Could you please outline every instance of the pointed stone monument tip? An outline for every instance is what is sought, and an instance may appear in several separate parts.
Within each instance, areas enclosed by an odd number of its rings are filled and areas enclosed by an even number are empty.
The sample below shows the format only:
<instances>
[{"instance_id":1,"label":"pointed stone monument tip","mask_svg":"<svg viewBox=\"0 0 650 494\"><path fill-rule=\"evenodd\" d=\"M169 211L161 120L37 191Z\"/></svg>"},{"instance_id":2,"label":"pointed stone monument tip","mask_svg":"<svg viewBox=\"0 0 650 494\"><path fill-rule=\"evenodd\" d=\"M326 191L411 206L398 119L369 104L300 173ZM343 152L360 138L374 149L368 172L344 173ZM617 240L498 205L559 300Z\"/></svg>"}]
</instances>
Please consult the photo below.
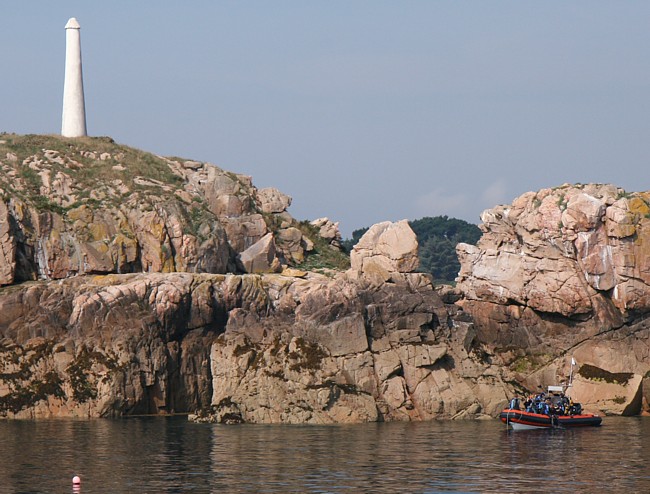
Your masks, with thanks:
<instances>
[{"instance_id":1,"label":"pointed stone monument tip","mask_svg":"<svg viewBox=\"0 0 650 494\"><path fill-rule=\"evenodd\" d=\"M65 27L65 29L80 29L80 26L76 18L73 17L69 19Z\"/></svg>"}]
</instances>

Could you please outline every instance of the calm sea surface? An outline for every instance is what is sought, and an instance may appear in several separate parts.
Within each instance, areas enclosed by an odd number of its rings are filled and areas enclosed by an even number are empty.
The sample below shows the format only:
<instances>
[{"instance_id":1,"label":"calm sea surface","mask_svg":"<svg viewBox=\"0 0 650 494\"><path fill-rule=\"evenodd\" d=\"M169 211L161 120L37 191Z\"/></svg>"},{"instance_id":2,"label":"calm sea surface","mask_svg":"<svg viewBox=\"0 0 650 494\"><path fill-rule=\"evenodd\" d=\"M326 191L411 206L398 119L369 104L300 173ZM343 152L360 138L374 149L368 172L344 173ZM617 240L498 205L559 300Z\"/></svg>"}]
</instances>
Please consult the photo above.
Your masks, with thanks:
<instances>
[{"instance_id":1,"label":"calm sea surface","mask_svg":"<svg viewBox=\"0 0 650 494\"><path fill-rule=\"evenodd\" d=\"M650 492L650 418L605 418L603 427L578 430L533 431L508 432L498 421L365 424L344 426L222 426L189 423L182 417L110 420L0 421L0 493L109 493L254 492L357 493L512 492L524 493L593 492ZM83 478L81 490L73 491L71 480L76 473Z\"/></svg>"}]
</instances>

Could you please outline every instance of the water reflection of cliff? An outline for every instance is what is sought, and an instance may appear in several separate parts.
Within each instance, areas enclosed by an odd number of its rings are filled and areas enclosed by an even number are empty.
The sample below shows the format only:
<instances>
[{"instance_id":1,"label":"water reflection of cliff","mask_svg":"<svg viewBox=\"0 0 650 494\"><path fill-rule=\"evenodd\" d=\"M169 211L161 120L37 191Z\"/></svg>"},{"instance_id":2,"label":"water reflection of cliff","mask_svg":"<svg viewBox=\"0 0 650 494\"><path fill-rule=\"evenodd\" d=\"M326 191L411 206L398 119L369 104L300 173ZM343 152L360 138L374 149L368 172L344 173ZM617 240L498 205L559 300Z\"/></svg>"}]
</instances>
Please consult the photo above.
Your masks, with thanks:
<instances>
[{"instance_id":1,"label":"water reflection of cliff","mask_svg":"<svg viewBox=\"0 0 650 494\"><path fill-rule=\"evenodd\" d=\"M0 465L0 492L70 492L72 474L82 476L82 493L185 492L371 492L375 493L456 491L467 492L563 492L650 492L650 475L647 470L650 454L645 447L650 440L650 420L643 418L606 418L604 427L575 430L509 432L497 421L401 423L378 423L344 426L227 426L192 424L180 418L137 418L115 421L0 421L0 447L5 459Z\"/></svg>"}]
</instances>

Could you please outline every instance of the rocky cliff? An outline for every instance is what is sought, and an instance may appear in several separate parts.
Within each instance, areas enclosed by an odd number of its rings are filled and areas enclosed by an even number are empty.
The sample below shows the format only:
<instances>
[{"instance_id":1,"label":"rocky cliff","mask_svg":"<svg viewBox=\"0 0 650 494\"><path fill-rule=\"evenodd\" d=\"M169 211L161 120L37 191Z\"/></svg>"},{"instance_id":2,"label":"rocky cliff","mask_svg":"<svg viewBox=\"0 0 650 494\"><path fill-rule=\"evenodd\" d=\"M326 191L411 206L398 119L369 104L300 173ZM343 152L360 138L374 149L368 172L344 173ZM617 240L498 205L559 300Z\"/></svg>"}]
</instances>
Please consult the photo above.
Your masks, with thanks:
<instances>
[{"instance_id":1,"label":"rocky cliff","mask_svg":"<svg viewBox=\"0 0 650 494\"><path fill-rule=\"evenodd\" d=\"M495 367L475 351L473 326L455 305L445 305L427 277L417 272L417 241L407 222L378 224L371 228L348 259L338 249L340 238L336 224L326 219L298 223L286 212L291 198L274 189L256 189L248 177L230 173L211 164L157 156L115 144L109 139L0 135L0 295L0 414L10 417L103 416L144 413L198 412L197 420L318 423L492 416L512 392Z\"/></svg>"},{"instance_id":2,"label":"rocky cliff","mask_svg":"<svg viewBox=\"0 0 650 494\"><path fill-rule=\"evenodd\" d=\"M161 157L116 144L108 138L84 138L71 140L54 136L22 136L2 134L0 141L0 285L38 279L62 279L77 275L142 272L205 272L209 273L278 271L282 264L295 265L305 261L305 253L314 249L314 241L323 239L317 232L332 223L325 220L313 225L298 222L287 213L292 198L273 188L257 190L250 177L228 172L208 163ZM337 229L330 243L340 240Z\"/></svg>"},{"instance_id":3,"label":"rocky cliff","mask_svg":"<svg viewBox=\"0 0 650 494\"><path fill-rule=\"evenodd\" d=\"M510 204L485 211L481 218L483 235L477 246L462 244L456 248L462 265L457 284L465 298L460 304L476 323L478 344L483 345L494 362L500 362L513 373L513 379L530 389L544 384L566 381L572 356L578 364L572 395L587 406L608 413L633 414L649 410L650 332L648 317L650 310L650 193L629 193L615 186L590 184L558 187L524 194Z\"/></svg>"},{"instance_id":4,"label":"rocky cliff","mask_svg":"<svg viewBox=\"0 0 650 494\"><path fill-rule=\"evenodd\" d=\"M511 388L500 379L498 370L474 352L474 326L444 306L427 276L389 267L414 256L414 236L405 221L398 224L380 224L371 229L383 247L358 252L349 271L326 275L288 269L281 274L241 274L151 273L78 276L55 282L38 281L7 287L0 294L0 329L3 335L0 348L0 411L11 417L92 416L199 411L195 419L222 422L321 423L492 416L507 398ZM393 249L389 239L411 235L410 249ZM371 265L368 277L362 269Z\"/></svg>"},{"instance_id":5,"label":"rocky cliff","mask_svg":"<svg viewBox=\"0 0 650 494\"><path fill-rule=\"evenodd\" d=\"M149 413L193 413L193 419L218 422L317 423L493 417L514 393L566 379L571 356L578 361L573 397L605 413L632 414L648 409L649 346L648 341L650 196L603 185L567 186L526 194L509 204L483 213L483 236L477 246L459 245L458 252L462 266L456 289L436 289L428 277L418 272L417 240L407 222L377 224L370 228L348 257L341 253L338 226L324 217L311 222L297 221L286 211L292 199L275 189L256 189L251 179L207 163L157 156L117 144L107 138L66 139L58 137L1 134L0 147L0 417L109 416Z\"/></svg>"}]
</instances>

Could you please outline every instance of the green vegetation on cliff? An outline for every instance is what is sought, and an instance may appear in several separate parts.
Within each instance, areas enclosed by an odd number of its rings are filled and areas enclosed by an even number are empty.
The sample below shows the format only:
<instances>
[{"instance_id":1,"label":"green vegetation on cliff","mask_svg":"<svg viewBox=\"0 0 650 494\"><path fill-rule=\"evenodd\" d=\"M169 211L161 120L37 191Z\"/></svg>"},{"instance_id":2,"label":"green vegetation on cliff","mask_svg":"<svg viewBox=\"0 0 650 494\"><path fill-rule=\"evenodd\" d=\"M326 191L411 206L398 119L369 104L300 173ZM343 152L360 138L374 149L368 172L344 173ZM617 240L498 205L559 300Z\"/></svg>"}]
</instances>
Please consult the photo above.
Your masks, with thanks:
<instances>
[{"instance_id":1,"label":"green vegetation on cliff","mask_svg":"<svg viewBox=\"0 0 650 494\"><path fill-rule=\"evenodd\" d=\"M78 191L78 202L66 205L66 209L88 201L93 191L97 191L98 187L109 184L116 185L116 181L130 184L137 190L147 190L137 179L156 179L160 186L179 188L184 180L172 171L164 158L127 146L118 144L108 137L87 137L71 139L53 135L30 135L0 134L0 156L7 157L7 161L14 159L19 161L17 184L11 173L0 175L0 184L5 191L13 191L22 196L43 196L43 170L47 169L50 180L56 180L58 174L67 175L74 180L74 184Z\"/></svg>"},{"instance_id":2,"label":"green vegetation on cliff","mask_svg":"<svg viewBox=\"0 0 650 494\"><path fill-rule=\"evenodd\" d=\"M350 266L350 260L349 255L335 248L319 235L317 229L307 221L302 221L297 225L305 237L313 239L314 243L314 247L312 251L306 252L304 261L300 264L296 266L300 269L311 271L320 271L325 269L340 270L347 270Z\"/></svg>"},{"instance_id":3,"label":"green vegetation on cliff","mask_svg":"<svg viewBox=\"0 0 650 494\"><path fill-rule=\"evenodd\" d=\"M478 226L459 219L442 216L428 217L410 222L410 226L417 235L419 246L420 270L432 274L435 280L444 283L450 283L454 281L460 269L460 264L455 249L458 243L476 244L482 235Z\"/></svg>"}]
</instances>

